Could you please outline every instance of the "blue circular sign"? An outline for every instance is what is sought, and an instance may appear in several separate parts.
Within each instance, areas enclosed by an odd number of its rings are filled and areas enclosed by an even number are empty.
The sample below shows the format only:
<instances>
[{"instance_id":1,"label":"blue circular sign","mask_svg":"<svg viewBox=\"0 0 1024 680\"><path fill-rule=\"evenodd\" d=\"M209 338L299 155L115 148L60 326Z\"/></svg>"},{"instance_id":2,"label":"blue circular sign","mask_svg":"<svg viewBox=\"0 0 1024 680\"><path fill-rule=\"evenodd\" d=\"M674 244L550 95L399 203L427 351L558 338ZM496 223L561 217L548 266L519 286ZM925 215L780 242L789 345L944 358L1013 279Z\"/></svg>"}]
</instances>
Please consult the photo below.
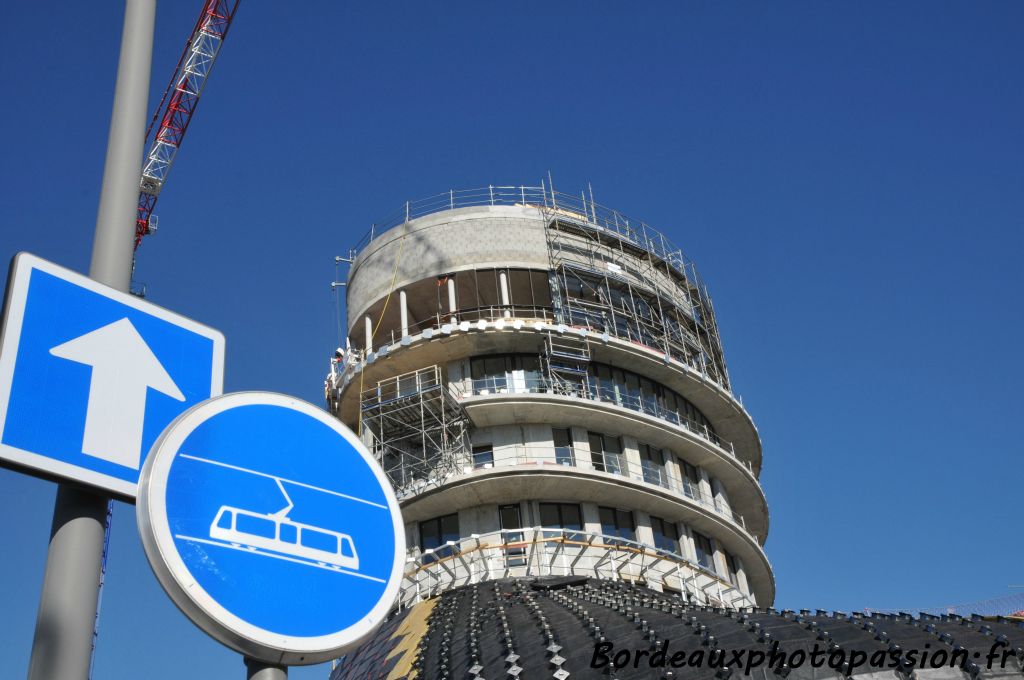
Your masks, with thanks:
<instances>
[{"instance_id":1,"label":"blue circular sign","mask_svg":"<svg viewBox=\"0 0 1024 680\"><path fill-rule=\"evenodd\" d=\"M158 579L179 608L210 635L249 657L286 665L318 663L340 655L376 630L396 599L402 575L405 538L398 502L381 468L354 434L331 415L306 402L275 393L243 392L210 399L185 412L168 427L154 445L140 478L137 519L145 551Z\"/></svg>"}]
</instances>

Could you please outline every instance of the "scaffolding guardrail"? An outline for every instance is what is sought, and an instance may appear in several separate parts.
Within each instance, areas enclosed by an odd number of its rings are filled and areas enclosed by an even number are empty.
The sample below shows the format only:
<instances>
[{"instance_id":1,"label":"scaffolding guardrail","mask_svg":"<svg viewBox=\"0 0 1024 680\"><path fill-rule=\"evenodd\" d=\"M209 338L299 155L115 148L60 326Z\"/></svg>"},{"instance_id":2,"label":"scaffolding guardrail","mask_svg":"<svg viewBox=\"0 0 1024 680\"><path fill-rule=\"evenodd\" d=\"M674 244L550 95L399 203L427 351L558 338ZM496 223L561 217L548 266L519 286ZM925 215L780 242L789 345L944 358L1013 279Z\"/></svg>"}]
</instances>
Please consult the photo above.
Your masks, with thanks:
<instances>
[{"instance_id":1,"label":"scaffolding guardrail","mask_svg":"<svg viewBox=\"0 0 1024 680\"><path fill-rule=\"evenodd\" d=\"M361 396L361 407L363 411L385 405L396 400L416 395L431 390L440 388L444 385L439 366L430 366L402 374L380 381L374 386L364 390Z\"/></svg>"},{"instance_id":2,"label":"scaffolding guardrail","mask_svg":"<svg viewBox=\"0 0 1024 680\"><path fill-rule=\"evenodd\" d=\"M404 337L401 331L391 331L374 351L367 352L356 348L351 349L346 355L344 365L331 364L328 376L329 388L338 388L345 374L376 358L408 343L407 339L420 334L427 338L437 334L446 335L457 331L466 332L477 330L526 327L527 324L543 324L554 325L558 323L552 307L500 305L460 310L457 315L439 314L409 325ZM728 386L698 363L682 361L679 357L672 357L688 368L732 394ZM566 332L597 332L584 326L565 325ZM660 346L647 345L632 339L626 340L653 350L664 351ZM722 440L718 445L732 451L732 443ZM739 396L734 396L738 403L742 404Z\"/></svg>"},{"instance_id":3,"label":"scaffolding guardrail","mask_svg":"<svg viewBox=\"0 0 1024 680\"><path fill-rule=\"evenodd\" d=\"M380 464L391 482L397 488L407 487L415 481L431 477L449 477L457 471L458 462L468 449L469 424L461 407L443 380L440 367L434 365L382 380L364 390L360 396L360 435Z\"/></svg>"},{"instance_id":4,"label":"scaffolding guardrail","mask_svg":"<svg viewBox=\"0 0 1024 680\"><path fill-rule=\"evenodd\" d=\"M571 220L584 227L595 228L626 243L649 253L668 264L682 276L697 285L703 296L704 287L693 261L659 231L642 221L624 215L618 211L595 202L582 193L578 196L555 191L541 183L541 186L509 185L453 190L416 200L406 201L400 209L372 224L370 228L350 251L353 258L376 237L409 221L432 214L459 208L502 205L543 208L558 218Z\"/></svg>"},{"instance_id":5,"label":"scaffolding guardrail","mask_svg":"<svg viewBox=\"0 0 1024 680\"><path fill-rule=\"evenodd\" d=\"M408 556L399 597L399 608L405 608L454 588L491 579L518 576L583 576L655 584L670 592L675 592L696 604L735 608L756 606L755 598L715 572L679 554L659 549L626 538L571 529L539 527L522 527L477 534Z\"/></svg>"}]
</instances>

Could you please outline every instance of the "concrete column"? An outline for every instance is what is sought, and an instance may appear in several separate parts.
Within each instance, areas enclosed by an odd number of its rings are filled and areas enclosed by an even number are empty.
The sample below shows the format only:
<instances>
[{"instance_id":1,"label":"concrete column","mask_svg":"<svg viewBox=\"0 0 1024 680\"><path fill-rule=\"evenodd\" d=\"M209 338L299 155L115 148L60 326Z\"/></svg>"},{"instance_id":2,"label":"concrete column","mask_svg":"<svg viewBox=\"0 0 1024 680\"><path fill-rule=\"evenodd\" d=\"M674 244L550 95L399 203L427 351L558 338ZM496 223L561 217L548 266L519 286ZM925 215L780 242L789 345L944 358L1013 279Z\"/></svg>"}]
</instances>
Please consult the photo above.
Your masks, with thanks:
<instances>
[{"instance_id":1,"label":"concrete column","mask_svg":"<svg viewBox=\"0 0 1024 680\"><path fill-rule=\"evenodd\" d=\"M545 455L553 464L555 461L554 440L551 426L539 425L531 428L530 438L526 443L529 448L534 449L540 448L545 451Z\"/></svg>"},{"instance_id":2,"label":"concrete column","mask_svg":"<svg viewBox=\"0 0 1024 680\"><path fill-rule=\"evenodd\" d=\"M530 527L539 526L540 524L539 501L531 500L521 504L522 515L522 519L524 527Z\"/></svg>"},{"instance_id":3,"label":"concrete column","mask_svg":"<svg viewBox=\"0 0 1024 680\"><path fill-rule=\"evenodd\" d=\"M497 504L488 504L465 510L460 515L460 522L459 531L461 537L468 537L472 534L482 534L499 531L499 522Z\"/></svg>"},{"instance_id":4,"label":"concrete column","mask_svg":"<svg viewBox=\"0 0 1024 680\"><path fill-rule=\"evenodd\" d=\"M728 496L723 486L719 480L712 478L711 481L712 490L714 495L721 507L723 513L731 516L731 507Z\"/></svg>"},{"instance_id":5,"label":"concrete column","mask_svg":"<svg viewBox=\"0 0 1024 680\"><path fill-rule=\"evenodd\" d=\"M490 444L493 452L495 466L512 464L516 459L516 445L519 441L514 432L515 428L507 426L497 426L478 434L479 438L473 441L474 445Z\"/></svg>"},{"instance_id":6,"label":"concrete column","mask_svg":"<svg viewBox=\"0 0 1024 680\"><path fill-rule=\"evenodd\" d=\"M675 551L682 556L688 556L686 529L685 525L681 523L674 523L673 525L676 530L678 537L676 541Z\"/></svg>"},{"instance_id":7,"label":"concrete column","mask_svg":"<svg viewBox=\"0 0 1024 680\"><path fill-rule=\"evenodd\" d=\"M473 385L472 380L470 360L468 358L455 361L449 363L449 385L463 389L468 394L472 389Z\"/></svg>"},{"instance_id":8,"label":"concrete column","mask_svg":"<svg viewBox=\"0 0 1024 680\"><path fill-rule=\"evenodd\" d=\"M682 488L682 482L683 474L675 456L665 448L663 451L665 458L665 472L668 477L668 482L671 488L681 492Z\"/></svg>"},{"instance_id":9,"label":"concrete column","mask_svg":"<svg viewBox=\"0 0 1024 680\"><path fill-rule=\"evenodd\" d=\"M725 554L718 540L712 537L708 537L711 538L713 550L713 562L715 566L715 572L725 580L728 580L728 566L726 561Z\"/></svg>"},{"instance_id":10,"label":"concrete column","mask_svg":"<svg viewBox=\"0 0 1024 680\"><path fill-rule=\"evenodd\" d=\"M456 309L456 290L454 277L449 277L447 281L448 301L448 308L450 316L450 320L453 324L457 322Z\"/></svg>"},{"instance_id":11,"label":"concrete column","mask_svg":"<svg viewBox=\"0 0 1024 680\"><path fill-rule=\"evenodd\" d=\"M419 542L418 527L418 523L414 522L405 524L406 546L406 550L418 550Z\"/></svg>"},{"instance_id":12,"label":"concrete column","mask_svg":"<svg viewBox=\"0 0 1024 680\"><path fill-rule=\"evenodd\" d=\"M406 290L401 290L399 294L400 308L401 335L403 338L409 335L408 307Z\"/></svg>"},{"instance_id":13,"label":"concrete column","mask_svg":"<svg viewBox=\"0 0 1024 680\"><path fill-rule=\"evenodd\" d=\"M446 376L449 389L453 394L457 394L459 390L469 390L471 386L466 376L467 375L463 370L463 362L460 360L449 361L446 367Z\"/></svg>"},{"instance_id":14,"label":"concrete column","mask_svg":"<svg viewBox=\"0 0 1024 680\"><path fill-rule=\"evenodd\" d=\"M574 449L574 455L577 467L590 470L594 469L593 467L590 450L588 432L586 428L578 427L571 427Z\"/></svg>"},{"instance_id":15,"label":"concrete column","mask_svg":"<svg viewBox=\"0 0 1024 680\"><path fill-rule=\"evenodd\" d=\"M702 468L697 468L699 474L701 478L699 486L701 493L702 499L713 503L713 495L709 476L706 470Z\"/></svg>"},{"instance_id":16,"label":"concrete column","mask_svg":"<svg viewBox=\"0 0 1024 680\"><path fill-rule=\"evenodd\" d=\"M501 301L502 306L507 308L510 304L510 298L506 271L499 272L499 277ZM507 318L511 316L511 310L505 309L503 316Z\"/></svg>"},{"instance_id":17,"label":"concrete column","mask_svg":"<svg viewBox=\"0 0 1024 680\"><path fill-rule=\"evenodd\" d=\"M628 476L633 479L643 481L643 474L637 441L634 437L622 436L623 448L623 456L626 462L626 471Z\"/></svg>"},{"instance_id":18,"label":"concrete column","mask_svg":"<svg viewBox=\"0 0 1024 680\"><path fill-rule=\"evenodd\" d=\"M734 557L734 560L737 566L737 580L741 591L747 594L751 593L744 566L741 559L738 557Z\"/></svg>"},{"instance_id":19,"label":"concrete column","mask_svg":"<svg viewBox=\"0 0 1024 680\"><path fill-rule=\"evenodd\" d=\"M602 529L597 505L593 503L580 503L585 532L600 534Z\"/></svg>"},{"instance_id":20,"label":"concrete column","mask_svg":"<svg viewBox=\"0 0 1024 680\"><path fill-rule=\"evenodd\" d=\"M692 535L692 531L688 525L680 523L679 526L680 530L680 540L682 551L682 555L695 562L696 562L696 549L694 540Z\"/></svg>"},{"instance_id":21,"label":"concrete column","mask_svg":"<svg viewBox=\"0 0 1024 680\"><path fill-rule=\"evenodd\" d=\"M371 317L367 315L364 320L365 332L365 342L364 349L366 353L372 352L372 343L373 335L372 322Z\"/></svg>"},{"instance_id":22,"label":"concrete column","mask_svg":"<svg viewBox=\"0 0 1024 680\"><path fill-rule=\"evenodd\" d=\"M653 531L649 514L639 510L634 510L633 513L636 530L636 540L650 546L655 547Z\"/></svg>"}]
</instances>

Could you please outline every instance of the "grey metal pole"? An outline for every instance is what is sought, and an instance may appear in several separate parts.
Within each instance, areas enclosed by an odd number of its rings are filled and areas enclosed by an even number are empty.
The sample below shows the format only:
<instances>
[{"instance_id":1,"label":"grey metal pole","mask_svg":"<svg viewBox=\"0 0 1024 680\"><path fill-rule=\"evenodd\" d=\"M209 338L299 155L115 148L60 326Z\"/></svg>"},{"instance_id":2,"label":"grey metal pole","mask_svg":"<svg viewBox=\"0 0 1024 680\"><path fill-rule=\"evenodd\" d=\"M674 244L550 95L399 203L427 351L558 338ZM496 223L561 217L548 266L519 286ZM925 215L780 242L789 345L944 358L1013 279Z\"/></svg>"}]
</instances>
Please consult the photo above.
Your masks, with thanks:
<instances>
[{"instance_id":1,"label":"grey metal pole","mask_svg":"<svg viewBox=\"0 0 1024 680\"><path fill-rule=\"evenodd\" d=\"M247 671L247 680L287 680L288 672L287 667L272 665L248 657L244 659Z\"/></svg>"},{"instance_id":2,"label":"grey metal pole","mask_svg":"<svg viewBox=\"0 0 1024 680\"><path fill-rule=\"evenodd\" d=\"M102 186L93 245L90 277L107 285L128 292L131 280L135 229L147 113L156 4L156 0L127 0L120 57Z\"/></svg>"},{"instance_id":3,"label":"grey metal pole","mask_svg":"<svg viewBox=\"0 0 1024 680\"><path fill-rule=\"evenodd\" d=\"M85 680L88 676L91 658L108 499L86 490L62 484L57 493L42 591L28 675L29 680L53 680L64 678Z\"/></svg>"},{"instance_id":4,"label":"grey metal pole","mask_svg":"<svg viewBox=\"0 0 1024 680\"><path fill-rule=\"evenodd\" d=\"M64 483L58 487L44 579L28 675L29 680L86 680L89 675L98 596L108 497ZM134 229L148 101L156 0L126 0L121 48L103 180L89 277L125 292L129 290L132 266Z\"/></svg>"}]
</instances>

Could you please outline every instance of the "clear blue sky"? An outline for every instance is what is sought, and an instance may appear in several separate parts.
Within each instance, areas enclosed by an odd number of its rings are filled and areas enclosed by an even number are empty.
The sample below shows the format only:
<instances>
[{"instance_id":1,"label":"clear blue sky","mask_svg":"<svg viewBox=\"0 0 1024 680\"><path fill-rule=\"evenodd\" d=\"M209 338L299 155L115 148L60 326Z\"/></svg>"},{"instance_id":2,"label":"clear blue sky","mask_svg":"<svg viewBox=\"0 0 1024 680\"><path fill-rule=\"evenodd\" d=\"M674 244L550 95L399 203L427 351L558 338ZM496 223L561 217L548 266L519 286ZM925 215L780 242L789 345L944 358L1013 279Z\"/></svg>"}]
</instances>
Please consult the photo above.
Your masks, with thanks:
<instances>
[{"instance_id":1,"label":"clear blue sky","mask_svg":"<svg viewBox=\"0 0 1024 680\"><path fill-rule=\"evenodd\" d=\"M697 261L714 295L734 384L760 427L765 446L764 482L773 521L767 551L777 573L779 607L927 607L1006 595L1024 580L1020 531L1022 266L1024 247L1024 5L1018 2L882 3L279 3L244 2L158 208L161 230L142 247L138 272L153 301L223 330L228 338L227 390L270 389L320 402L322 379L337 334L330 292L334 258L404 200L459 187L538 182L550 169L558 189L575 192L591 181L597 200L662 228ZM0 258L23 249L82 271L87 270L107 133L121 19L120 2L4 3L0 11L3 152L0 156ZM199 633L170 603L151 576L136 535L132 507L117 505L96 678L244 677L240 660ZM55 486L1 469L0 677L23 677L27 667ZM159 8L153 86L155 105L201 2L164 0ZM293 678L325 678L322 667L293 671Z\"/></svg>"}]
</instances>

